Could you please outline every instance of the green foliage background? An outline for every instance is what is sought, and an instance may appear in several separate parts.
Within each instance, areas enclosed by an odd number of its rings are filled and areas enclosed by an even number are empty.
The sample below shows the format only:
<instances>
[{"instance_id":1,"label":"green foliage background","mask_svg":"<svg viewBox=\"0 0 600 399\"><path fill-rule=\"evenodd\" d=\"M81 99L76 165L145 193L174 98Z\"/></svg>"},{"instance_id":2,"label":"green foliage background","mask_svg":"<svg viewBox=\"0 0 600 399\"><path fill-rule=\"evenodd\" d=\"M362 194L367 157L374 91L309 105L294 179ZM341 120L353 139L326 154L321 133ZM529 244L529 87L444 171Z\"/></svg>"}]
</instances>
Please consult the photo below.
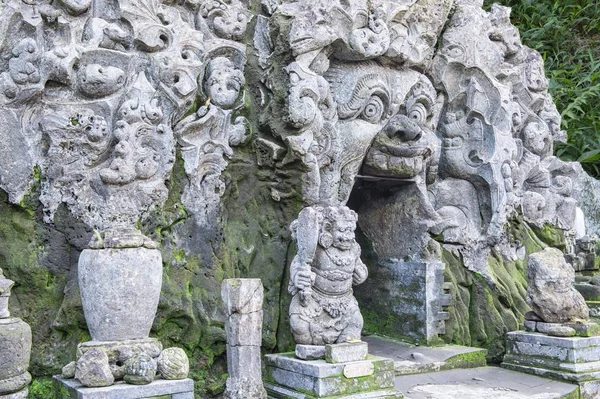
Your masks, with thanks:
<instances>
[{"instance_id":1,"label":"green foliage background","mask_svg":"<svg viewBox=\"0 0 600 399\"><path fill-rule=\"evenodd\" d=\"M511 21L519 28L523 43L541 53L545 61L546 74L550 80L550 91L563 118L563 127L568 133L568 144L558 145L555 150L557 156L567 161L579 161L588 172L596 178L600 178L600 0L505 0L495 1L485 0L487 9L494 3L512 7Z\"/></svg>"}]
</instances>

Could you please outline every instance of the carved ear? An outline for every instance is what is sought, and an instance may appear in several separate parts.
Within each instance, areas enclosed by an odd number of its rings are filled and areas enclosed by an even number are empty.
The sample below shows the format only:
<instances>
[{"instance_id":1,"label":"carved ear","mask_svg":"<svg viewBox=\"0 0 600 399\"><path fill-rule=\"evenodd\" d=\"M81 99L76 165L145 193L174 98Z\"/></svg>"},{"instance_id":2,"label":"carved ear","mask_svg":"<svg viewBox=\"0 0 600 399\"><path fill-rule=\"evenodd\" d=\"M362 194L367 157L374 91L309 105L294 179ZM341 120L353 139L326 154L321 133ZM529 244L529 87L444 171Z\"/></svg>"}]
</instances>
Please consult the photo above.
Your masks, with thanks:
<instances>
[{"instance_id":1,"label":"carved ear","mask_svg":"<svg viewBox=\"0 0 600 399\"><path fill-rule=\"evenodd\" d=\"M333 238L331 234L329 232L325 231L319 235L319 243L323 248L327 249L331 246L333 242Z\"/></svg>"}]
</instances>

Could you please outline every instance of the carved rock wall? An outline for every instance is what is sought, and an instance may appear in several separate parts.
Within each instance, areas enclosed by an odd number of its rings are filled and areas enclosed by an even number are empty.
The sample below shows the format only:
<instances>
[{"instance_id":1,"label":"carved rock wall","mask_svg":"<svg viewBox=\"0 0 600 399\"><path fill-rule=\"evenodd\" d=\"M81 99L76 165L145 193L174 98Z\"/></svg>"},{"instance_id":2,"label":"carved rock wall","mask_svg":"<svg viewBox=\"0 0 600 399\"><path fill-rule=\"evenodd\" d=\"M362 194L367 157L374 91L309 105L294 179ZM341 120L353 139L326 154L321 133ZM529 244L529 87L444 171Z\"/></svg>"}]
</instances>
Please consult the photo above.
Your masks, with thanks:
<instances>
[{"instance_id":1,"label":"carved rock wall","mask_svg":"<svg viewBox=\"0 0 600 399\"><path fill-rule=\"evenodd\" d=\"M288 277L294 250L288 227L304 206L350 206L358 212L364 261L369 268L386 259L446 262L446 280L454 283L455 307L443 338L450 342L490 346L520 322L526 285L522 266L534 246L552 245L569 252L575 203L570 194L573 168L552 156L552 142L564 139L538 54L521 45L506 8L495 7L487 13L476 0L309 0L305 1L253 0L193 1L151 0L64 0L57 2L9 0L0 4L0 195L0 268L20 284L13 289L11 309L33 326L32 375L39 377L55 373L74 356L76 343L88 339L77 283L77 259L94 236L136 228L159 244L164 262L163 287L153 331L167 346L183 346L191 360L190 374L203 398L224 390L225 334L218 287L225 277L261 277L265 290L263 347L270 350L290 348Z\"/></svg>"}]
</instances>

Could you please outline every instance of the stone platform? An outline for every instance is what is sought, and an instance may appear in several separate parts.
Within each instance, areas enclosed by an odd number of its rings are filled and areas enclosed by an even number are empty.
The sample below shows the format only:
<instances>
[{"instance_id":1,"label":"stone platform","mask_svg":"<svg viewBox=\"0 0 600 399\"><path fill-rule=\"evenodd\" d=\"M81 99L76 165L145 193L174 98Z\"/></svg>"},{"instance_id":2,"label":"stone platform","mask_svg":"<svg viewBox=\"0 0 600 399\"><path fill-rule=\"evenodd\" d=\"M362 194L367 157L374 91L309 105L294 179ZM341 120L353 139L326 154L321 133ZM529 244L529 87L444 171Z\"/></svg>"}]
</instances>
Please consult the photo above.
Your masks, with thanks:
<instances>
[{"instance_id":1,"label":"stone platform","mask_svg":"<svg viewBox=\"0 0 600 399\"><path fill-rule=\"evenodd\" d=\"M293 353L280 354L266 355L266 372L265 387L270 398L287 399L287 398L302 399L327 398L368 399L382 398L389 399L398 399L403 397L394 387L394 362L390 359L370 355L364 360L342 363L328 363L324 360L298 360Z\"/></svg>"},{"instance_id":2,"label":"stone platform","mask_svg":"<svg viewBox=\"0 0 600 399\"><path fill-rule=\"evenodd\" d=\"M147 385L133 385L122 382L118 382L111 386L96 388L90 388L83 386L77 379L64 379L59 376L54 376L55 383L60 384L68 390L70 394L70 399L135 399L154 398L158 396L165 399L194 399L194 385L193 380L189 379L177 380L168 380L158 379Z\"/></svg>"},{"instance_id":3,"label":"stone platform","mask_svg":"<svg viewBox=\"0 0 600 399\"><path fill-rule=\"evenodd\" d=\"M440 371L458 368L472 368L486 366L486 356L487 352L485 349L454 345L447 345L436 347L419 346L388 338L373 335L362 337L362 340L368 343L369 347L369 351L372 355L385 357L393 360L396 376Z\"/></svg>"},{"instance_id":4,"label":"stone platform","mask_svg":"<svg viewBox=\"0 0 600 399\"><path fill-rule=\"evenodd\" d=\"M507 333L507 352L502 363L502 367L521 372L576 383L580 386L582 399L596 399L600 397L600 336L590 337L554 337L543 334L523 331Z\"/></svg>"}]
</instances>

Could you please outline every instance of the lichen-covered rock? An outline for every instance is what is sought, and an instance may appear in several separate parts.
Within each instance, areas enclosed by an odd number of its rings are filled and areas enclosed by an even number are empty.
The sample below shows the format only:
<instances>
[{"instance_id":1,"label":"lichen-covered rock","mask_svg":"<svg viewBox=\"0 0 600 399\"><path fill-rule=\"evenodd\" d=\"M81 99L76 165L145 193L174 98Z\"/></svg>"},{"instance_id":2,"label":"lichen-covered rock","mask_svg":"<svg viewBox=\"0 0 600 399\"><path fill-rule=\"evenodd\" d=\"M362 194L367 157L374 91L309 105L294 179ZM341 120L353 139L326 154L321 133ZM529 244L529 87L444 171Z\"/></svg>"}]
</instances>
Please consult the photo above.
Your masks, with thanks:
<instances>
[{"instance_id":1,"label":"lichen-covered rock","mask_svg":"<svg viewBox=\"0 0 600 399\"><path fill-rule=\"evenodd\" d=\"M528 270L529 285L527 292L527 301L535 313L546 323L559 323L589 319L589 310L582 295L573 287L575 277L573 268L565 261L563 253L555 248L547 248L542 251L531 255L529 259Z\"/></svg>"},{"instance_id":2,"label":"lichen-covered rock","mask_svg":"<svg viewBox=\"0 0 600 399\"><path fill-rule=\"evenodd\" d=\"M78 360L76 364L75 378L79 380L84 386L91 387L98 387L109 386L114 383L114 378L109 365L108 356L102 351L98 349L94 349L87 352L81 357Z\"/></svg>"},{"instance_id":3,"label":"lichen-covered rock","mask_svg":"<svg viewBox=\"0 0 600 399\"><path fill-rule=\"evenodd\" d=\"M157 371L164 379L175 380L187 378L189 371L189 360L184 350L180 348L168 348L163 350L157 360Z\"/></svg>"},{"instance_id":4,"label":"lichen-covered rock","mask_svg":"<svg viewBox=\"0 0 600 399\"><path fill-rule=\"evenodd\" d=\"M137 355L128 360L125 365L125 373L123 380L129 384L142 385L148 384L154 381L157 369L157 361L145 354Z\"/></svg>"},{"instance_id":5,"label":"lichen-covered rock","mask_svg":"<svg viewBox=\"0 0 600 399\"><path fill-rule=\"evenodd\" d=\"M62 370L61 377L63 378L70 379L75 377L76 369L76 363L77 362L73 361L63 367Z\"/></svg>"}]
</instances>

